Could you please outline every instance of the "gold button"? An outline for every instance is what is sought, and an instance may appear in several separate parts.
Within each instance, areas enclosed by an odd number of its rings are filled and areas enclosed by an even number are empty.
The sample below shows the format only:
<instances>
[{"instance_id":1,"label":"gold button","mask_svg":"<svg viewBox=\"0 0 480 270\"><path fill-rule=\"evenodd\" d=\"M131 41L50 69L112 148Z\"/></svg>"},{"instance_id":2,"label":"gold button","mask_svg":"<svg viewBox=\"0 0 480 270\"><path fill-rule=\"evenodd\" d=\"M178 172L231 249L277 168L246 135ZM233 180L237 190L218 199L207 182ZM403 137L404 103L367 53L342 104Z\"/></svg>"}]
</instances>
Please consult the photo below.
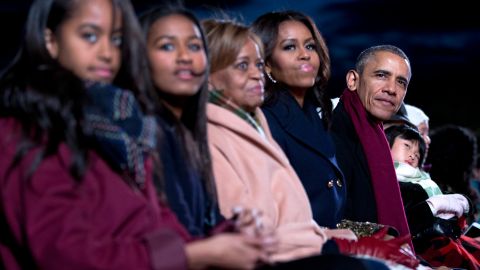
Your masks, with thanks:
<instances>
[{"instance_id":1,"label":"gold button","mask_svg":"<svg viewBox=\"0 0 480 270\"><path fill-rule=\"evenodd\" d=\"M337 186L341 188L342 186L343 185L341 180L339 179L337 179L336 182Z\"/></svg>"},{"instance_id":2,"label":"gold button","mask_svg":"<svg viewBox=\"0 0 480 270\"><path fill-rule=\"evenodd\" d=\"M335 181L332 180L328 181L327 186L329 188L333 188L334 184L334 182Z\"/></svg>"}]
</instances>

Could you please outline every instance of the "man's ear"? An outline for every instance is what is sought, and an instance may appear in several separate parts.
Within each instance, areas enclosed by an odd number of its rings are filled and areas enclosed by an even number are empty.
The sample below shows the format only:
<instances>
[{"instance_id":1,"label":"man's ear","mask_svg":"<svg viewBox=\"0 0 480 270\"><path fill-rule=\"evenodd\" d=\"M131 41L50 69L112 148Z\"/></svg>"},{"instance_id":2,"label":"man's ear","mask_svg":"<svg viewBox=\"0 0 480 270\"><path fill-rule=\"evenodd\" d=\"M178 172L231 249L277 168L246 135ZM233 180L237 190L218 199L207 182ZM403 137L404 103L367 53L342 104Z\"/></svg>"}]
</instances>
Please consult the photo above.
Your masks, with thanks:
<instances>
[{"instance_id":1,"label":"man's ear","mask_svg":"<svg viewBox=\"0 0 480 270\"><path fill-rule=\"evenodd\" d=\"M50 55L53 59L57 59L58 55L58 44L56 40L55 36L51 30L47 28L47 29L44 30L44 36L45 40L46 48Z\"/></svg>"},{"instance_id":2,"label":"man's ear","mask_svg":"<svg viewBox=\"0 0 480 270\"><path fill-rule=\"evenodd\" d=\"M351 91L356 91L357 89L359 77L359 74L354 70L349 70L347 73L346 78L347 88Z\"/></svg>"}]
</instances>

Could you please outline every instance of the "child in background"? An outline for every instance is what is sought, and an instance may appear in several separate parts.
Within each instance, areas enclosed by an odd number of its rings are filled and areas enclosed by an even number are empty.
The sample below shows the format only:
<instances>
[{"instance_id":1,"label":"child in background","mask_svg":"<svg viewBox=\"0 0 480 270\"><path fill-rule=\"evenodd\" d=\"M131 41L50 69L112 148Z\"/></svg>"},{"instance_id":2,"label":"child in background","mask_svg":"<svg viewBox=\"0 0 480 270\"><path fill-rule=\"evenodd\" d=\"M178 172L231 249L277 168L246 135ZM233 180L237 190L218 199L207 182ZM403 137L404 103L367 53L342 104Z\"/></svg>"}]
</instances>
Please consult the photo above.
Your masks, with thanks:
<instances>
[{"instance_id":1,"label":"child in background","mask_svg":"<svg viewBox=\"0 0 480 270\"><path fill-rule=\"evenodd\" d=\"M435 182L431 180L429 174L420 169L424 159L426 151L426 145L419 132L406 125L398 125L387 128L385 132L391 148L391 153L394 163L398 181L405 182L415 183L421 186L427 193L429 197L442 194L441 190Z\"/></svg>"},{"instance_id":2,"label":"child in background","mask_svg":"<svg viewBox=\"0 0 480 270\"><path fill-rule=\"evenodd\" d=\"M424 159L426 148L425 142L417 130L407 125L394 125L384 130L391 149L391 153L400 187L407 218L412 235L413 244L418 255L434 266L464 267L468 269L477 269L479 262L470 252L477 248L467 249L463 246L463 242L472 242L469 238L461 235L462 230L465 226L464 217L470 213L471 206L469 200L462 194L443 194L438 185L431 179L429 174L420 169Z\"/></svg>"}]
</instances>

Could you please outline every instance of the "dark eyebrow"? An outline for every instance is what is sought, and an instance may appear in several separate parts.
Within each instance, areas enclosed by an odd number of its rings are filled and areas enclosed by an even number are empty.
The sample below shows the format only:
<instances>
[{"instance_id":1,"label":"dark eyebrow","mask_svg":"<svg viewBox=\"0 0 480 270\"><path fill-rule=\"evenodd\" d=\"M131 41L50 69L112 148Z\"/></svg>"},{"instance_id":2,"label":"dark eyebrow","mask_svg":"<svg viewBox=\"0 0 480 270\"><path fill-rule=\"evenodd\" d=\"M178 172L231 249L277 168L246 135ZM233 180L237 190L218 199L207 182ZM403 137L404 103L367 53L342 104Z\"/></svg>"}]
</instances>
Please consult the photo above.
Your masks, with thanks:
<instances>
[{"instance_id":1,"label":"dark eyebrow","mask_svg":"<svg viewBox=\"0 0 480 270\"><path fill-rule=\"evenodd\" d=\"M159 41L163 39L173 40L174 38L174 36L166 35L162 35L155 37L155 39L153 41L154 45L155 44Z\"/></svg>"},{"instance_id":2,"label":"dark eyebrow","mask_svg":"<svg viewBox=\"0 0 480 270\"><path fill-rule=\"evenodd\" d=\"M121 33L123 33L123 28L119 27L121 28L114 29L112 32L112 34Z\"/></svg>"},{"instance_id":3,"label":"dark eyebrow","mask_svg":"<svg viewBox=\"0 0 480 270\"><path fill-rule=\"evenodd\" d=\"M102 28L95 24L91 23L83 23L85 24L81 24L79 27L80 30L87 28L92 29L97 32L103 32L102 29ZM123 32L123 28L119 27L121 28L114 29L112 32L112 34L121 33Z\"/></svg>"},{"instance_id":4,"label":"dark eyebrow","mask_svg":"<svg viewBox=\"0 0 480 270\"><path fill-rule=\"evenodd\" d=\"M84 23L79 26L79 30L80 29L90 28L98 32L101 32L102 30L98 25L90 23Z\"/></svg>"},{"instance_id":5,"label":"dark eyebrow","mask_svg":"<svg viewBox=\"0 0 480 270\"><path fill-rule=\"evenodd\" d=\"M291 42L295 42L296 44L297 40L297 39L292 38L288 38L283 40L279 43Z\"/></svg>"},{"instance_id":6,"label":"dark eyebrow","mask_svg":"<svg viewBox=\"0 0 480 270\"><path fill-rule=\"evenodd\" d=\"M306 39L305 38L304 43L312 41L314 41L316 40L312 37L310 37Z\"/></svg>"},{"instance_id":7,"label":"dark eyebrow","mask_svg":"<svg viewBox=\"0 0 480 270\"><path fill-rule=\"evenodd\" d=\"M238 57L236 60L236 61L241 60L247 60L247 61L251 59L247 56L241 56L243 57Z\"/></svg>"},{"instance_id":8,"label":"dark eyebrow","mask_svg":"<svg viewBox=\"0 0 480 270\"><path fill-rule=\"evenodd\" d=\"M381 69L374 71L374 74L379 74L381 73L387 75L391 75L393 74L389 71ZM406 84L408 84L408 79L403 76L397 76L397 78L396 79L401 81L405 83Z\"/></svg>"},{"instance_id":9,"label":"dark eyebrow","mask_svg":"<svg viewBox=\"0 0 480 270\"><path fill-rule=\"evenodd\" d=\"M377 74L381 74L390 75L393 73L389 72L391 71L380 69L376 70L372 73Z\"/></svg>"},{"instance_id":10,"label":"dark eyebrow","mask_svg":"<svg viewBox=\"0 0 480 270\"><path fill-rule=\"evenodd\" d=\"M165 39L172 40L176 39L176 36L172 35L159 35L161 36L157 36L153 41L153 43L157 43L160 40ZM194 35L190 36L188 38L189 41L193 40L197 40L201 41L203 40L199 37Z\"/></svg>"}]
</instances>

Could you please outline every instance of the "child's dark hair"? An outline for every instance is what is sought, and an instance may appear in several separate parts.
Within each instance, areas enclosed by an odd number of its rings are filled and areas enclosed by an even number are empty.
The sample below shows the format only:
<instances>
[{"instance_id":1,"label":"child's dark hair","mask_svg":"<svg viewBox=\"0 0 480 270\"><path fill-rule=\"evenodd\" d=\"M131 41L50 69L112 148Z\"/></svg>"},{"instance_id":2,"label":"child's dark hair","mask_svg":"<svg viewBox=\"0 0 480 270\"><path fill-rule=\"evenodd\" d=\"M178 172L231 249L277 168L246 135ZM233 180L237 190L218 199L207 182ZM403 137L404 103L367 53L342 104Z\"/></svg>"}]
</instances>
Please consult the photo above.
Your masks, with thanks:
<instances>
[{"instance_id":1,"label":"child's dark hair","mask_svg":"<svg viewBox=\"0 0 480 270\"><path fill-rule=\"evenodd\" d=\"M419 163L417 167L422 168L424 162L426 149L426 145L424 140L418 130L408 125L403 124L401 125L394 125L385 129L385 134L390 147L392 147L396 138L400 138L405 140L417 142L418 144L420 158L419 156Z\"/></svg>"}]
</instances>

